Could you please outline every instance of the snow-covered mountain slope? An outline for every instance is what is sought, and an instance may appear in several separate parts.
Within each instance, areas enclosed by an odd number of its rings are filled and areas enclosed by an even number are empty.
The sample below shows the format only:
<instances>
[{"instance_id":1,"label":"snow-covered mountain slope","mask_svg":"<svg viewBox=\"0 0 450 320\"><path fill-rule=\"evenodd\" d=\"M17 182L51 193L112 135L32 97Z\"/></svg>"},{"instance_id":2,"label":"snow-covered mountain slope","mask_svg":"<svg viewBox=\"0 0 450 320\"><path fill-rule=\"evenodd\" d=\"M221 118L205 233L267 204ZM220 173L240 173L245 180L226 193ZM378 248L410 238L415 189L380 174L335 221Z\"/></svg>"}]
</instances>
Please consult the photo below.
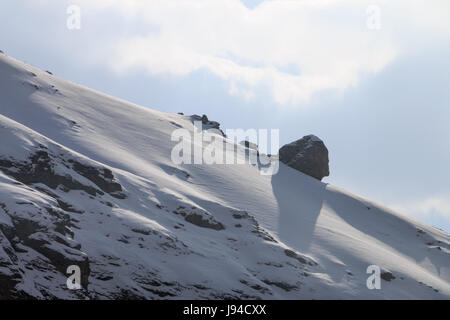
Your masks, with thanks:
<instances>
[{"instance_id":1,"label":"snow-covered mountain slope","mask_svg":"<svg viewBox=\"0 0 450 320\"><path fill-rule=\"evenodd\" d=\"M189 298L306 299L337 298L389 299L398 298L450 299L450 236L444 232L413 220L333 186L318 181L280 163L280 171L275 175L261 175L257 167L250 164L234 165L176 165L171 160L171 152L176 143L170 140L172 132L180 127L193 131L192 117L160 112L128 103L66 81L0 53L0 298L61 298L68 299L159 298L180 299ZM83 289L68 290L66 268L77 264L81 270ZM378 265L382 271L381 289L369 290L366 285L368 265ZM233 141L218 136L217 140L232 146Z\"/></svg>"}]
</instances>

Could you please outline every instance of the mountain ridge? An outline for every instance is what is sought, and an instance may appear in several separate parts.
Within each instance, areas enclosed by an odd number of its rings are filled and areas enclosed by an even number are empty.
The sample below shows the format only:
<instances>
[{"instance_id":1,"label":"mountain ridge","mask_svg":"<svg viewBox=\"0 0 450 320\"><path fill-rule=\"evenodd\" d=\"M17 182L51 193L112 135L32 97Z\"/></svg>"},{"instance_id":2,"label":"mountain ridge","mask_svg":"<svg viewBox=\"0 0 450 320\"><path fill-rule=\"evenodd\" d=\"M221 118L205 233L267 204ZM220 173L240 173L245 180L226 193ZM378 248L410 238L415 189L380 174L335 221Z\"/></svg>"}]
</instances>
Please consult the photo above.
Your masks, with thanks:
<instances>
[{"instance_id":1,"label":"mountain ridge","mask_svg":"<svg viewBox=\"0 0 450 320\"><path fill-rule=\"evenodd\" d=\"M318 181L280 163L279 173L263 177L253 165L175 165L170 159L172 147L171 132L180 128L193 131L190 116L165 113L138 106L69 82L0 53L0 132L2 139L0 151L0 281L5 289L0 290L0 298L115 299L119 298L158 299L202 298L207 299L286 299L361 298L365 299L412 298L445 299L450 298L450 238L448 234L333 186ZM82 267L82 290L68 290L66 269L71 263ZM379 265L383 276L380 290L369 290L366 285L369 265ZM217 137L217 142L233 145L245 151L245 147L224 137Z\"/></svg>"}]
</instances>

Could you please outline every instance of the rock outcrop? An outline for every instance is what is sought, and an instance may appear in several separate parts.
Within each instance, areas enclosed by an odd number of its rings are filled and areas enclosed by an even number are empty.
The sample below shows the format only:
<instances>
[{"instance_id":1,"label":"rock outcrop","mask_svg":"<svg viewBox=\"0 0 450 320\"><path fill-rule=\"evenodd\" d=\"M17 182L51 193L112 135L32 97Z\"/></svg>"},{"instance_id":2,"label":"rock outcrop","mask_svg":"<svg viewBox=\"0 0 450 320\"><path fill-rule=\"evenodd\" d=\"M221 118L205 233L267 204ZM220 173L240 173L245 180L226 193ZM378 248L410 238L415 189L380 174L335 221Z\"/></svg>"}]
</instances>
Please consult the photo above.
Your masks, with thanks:
<instances>
[{"instance_id":1,"label":"rock outcrop","mask_svg":"<svg viewBox=\"0 0 450 320\"><path fill-rule=\"evenodd\" d=\"M308 135L300 139L284 146L279 151L279 158L281 162L293 168L319 180L323 180L323 177L329 176L329 165L328 150L322 140L313 135Z\"/></svg>"},{"instance_id":2,"label":"rock outcrop","mask_svg":"<svg viewBox=\"0 0 450 320\"><path fill-rule=\"evenodd\" d=\"M220 127L220 123L216 121L210 121L207 116L207 115L204 114L201 116L195 114L191 116L191 118L192 122L199 121L201 121L203 130L208 130L212 129L224 137L226 137L226 134L222 131Z\"/></svg>"}]
</instances>

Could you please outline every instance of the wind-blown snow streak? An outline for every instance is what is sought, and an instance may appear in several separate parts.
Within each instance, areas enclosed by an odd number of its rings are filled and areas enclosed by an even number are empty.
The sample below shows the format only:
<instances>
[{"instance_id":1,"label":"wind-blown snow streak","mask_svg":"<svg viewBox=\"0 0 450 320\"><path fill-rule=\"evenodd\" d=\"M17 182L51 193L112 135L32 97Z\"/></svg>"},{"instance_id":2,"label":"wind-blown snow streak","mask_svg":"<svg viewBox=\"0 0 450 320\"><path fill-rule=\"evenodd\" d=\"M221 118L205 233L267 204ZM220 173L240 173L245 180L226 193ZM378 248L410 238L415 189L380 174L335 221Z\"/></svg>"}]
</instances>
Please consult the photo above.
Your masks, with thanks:
<instances>
[{"instance_id":1,"label":"wind-blown snow streak","mask_svg":"<svg viewBox=\"0 0 450 320\"><path fill-rule=\"evenodd\" d=\"M257 168L251 165L174 165L169 158L175 142L169 141L172 131L180 127L192 130L192 122L188 116L163 113L131 104L74 84L0 54L0 298L24 297L81 299L146 298L242 298L255 299L344 298L386 299L393 298L450 298L450 236L444 232L408 218L333 186L325 184L281 164L279 173L273 176L260 175ZM380 291L366 288L367 267L374 264L381 267L383 275L392 274L394 278L383 276ZM74 264L81 267L83 290L67 290L65 269Z\"/></svg>"}]
</instances>

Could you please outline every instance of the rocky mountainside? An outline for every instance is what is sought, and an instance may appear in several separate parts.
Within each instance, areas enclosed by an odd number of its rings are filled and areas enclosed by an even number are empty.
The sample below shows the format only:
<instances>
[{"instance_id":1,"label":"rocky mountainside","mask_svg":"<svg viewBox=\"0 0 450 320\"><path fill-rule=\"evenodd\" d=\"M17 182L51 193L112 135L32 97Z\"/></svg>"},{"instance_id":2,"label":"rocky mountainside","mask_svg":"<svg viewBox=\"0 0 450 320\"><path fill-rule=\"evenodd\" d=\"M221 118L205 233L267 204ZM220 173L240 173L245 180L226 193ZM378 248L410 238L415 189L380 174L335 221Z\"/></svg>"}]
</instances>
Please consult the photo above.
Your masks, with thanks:
<instances>
[{"instance_id":1,"label":"rocky mountainside","mask_svg":"<svg viewBox=\"0 0 450 320\"><path fill-rule=\"evenodd\" d=\"M71 299L188 299L322 299L450 298L450 236L444 232L408 218L372 202L310 177L282 163L276 176L261 175L256 164L174 164L170 155L177 142L170 139L174 130L183 128L193 133L193 116L165 113L134 105L69 82L0 53L0 298ZM366 285L368 265L378 265L382 271L381 289L369 290ZM212 143L224 144L242 151L237 158L256 151L219 134ZM71 265L80 269L81 289L66 286ZM203 123L217 129L218 123L200 118Z\"/></svg>"}]
</instances>

